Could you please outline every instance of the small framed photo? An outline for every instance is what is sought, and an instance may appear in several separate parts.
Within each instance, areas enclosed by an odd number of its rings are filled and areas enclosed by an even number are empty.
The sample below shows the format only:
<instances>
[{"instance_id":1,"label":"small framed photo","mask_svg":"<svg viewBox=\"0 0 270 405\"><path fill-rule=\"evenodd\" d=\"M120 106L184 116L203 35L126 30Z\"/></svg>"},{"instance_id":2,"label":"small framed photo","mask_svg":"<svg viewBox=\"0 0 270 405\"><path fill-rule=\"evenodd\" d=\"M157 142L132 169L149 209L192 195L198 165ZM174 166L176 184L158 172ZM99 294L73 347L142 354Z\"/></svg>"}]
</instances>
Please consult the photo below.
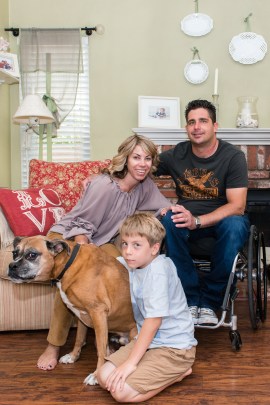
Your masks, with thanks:
<instances>
[{"instance_id":1,"label":"small framed photo","mask_svg":"<svg viewBox=\"0 0 270 405\"><path fill-rule=\"evenodd\" d=\"M180 129L180 99L177 97L160 97L142 96L138 96L138 110L139 114L138 120L139 122L138 127L161 128L169 128Z\"/></svg>"},{"instance_id":2,"label":"small framed photo","mask_svg":"<svg viewBox=\"0 0 270 405\"><path fill-rule=\"evenodd\" d=\"M6 52L0 52L0 70L5 73L14 77L19 78L20 75L19 70L17 55L15 54L10 53Z\"/></svg>"}]
</instances>

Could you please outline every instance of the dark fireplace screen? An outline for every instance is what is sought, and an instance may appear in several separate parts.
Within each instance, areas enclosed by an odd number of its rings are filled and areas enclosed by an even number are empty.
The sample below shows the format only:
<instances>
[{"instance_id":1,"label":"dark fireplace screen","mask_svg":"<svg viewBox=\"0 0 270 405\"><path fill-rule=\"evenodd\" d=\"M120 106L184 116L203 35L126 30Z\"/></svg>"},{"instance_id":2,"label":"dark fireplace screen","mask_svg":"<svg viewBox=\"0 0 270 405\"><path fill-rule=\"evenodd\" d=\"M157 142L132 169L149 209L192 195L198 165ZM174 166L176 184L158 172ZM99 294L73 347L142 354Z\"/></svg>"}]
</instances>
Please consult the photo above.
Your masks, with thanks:
<instances>
[{"instance_id":1,"label":"dark fireplace screen","mask_svg":"<svg viewBox=\"0 0 270 405\"><path fill-rule=\"evenodd\" d=\"M248 189L247 206L248 213L249 215L250 223L256 225L259 231L264 232L265 246L270 247L270 188L266 188L264 189Z\"/></svg>"}]
</instances>

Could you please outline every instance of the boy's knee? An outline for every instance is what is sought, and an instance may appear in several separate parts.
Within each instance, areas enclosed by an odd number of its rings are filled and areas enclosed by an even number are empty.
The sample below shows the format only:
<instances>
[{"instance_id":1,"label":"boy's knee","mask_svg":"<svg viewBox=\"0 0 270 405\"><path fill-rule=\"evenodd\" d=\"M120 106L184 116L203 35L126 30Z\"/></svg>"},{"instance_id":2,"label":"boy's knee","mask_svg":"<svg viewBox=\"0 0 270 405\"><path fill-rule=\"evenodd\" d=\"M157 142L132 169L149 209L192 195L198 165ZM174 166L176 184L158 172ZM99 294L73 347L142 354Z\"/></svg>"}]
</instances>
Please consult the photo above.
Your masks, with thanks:
<instances>
[{"instance_id":1,"label":"boy's knee","mask_svg":"<svg viewBox=\"0 0 270 405\"><path fill-rule=\"evenodd\" d=\"M115 368L115 366L109 361L108 361L96 371L96 377L100 386L105 389L106 389L106 383L107 379L112 372Z\"/></svg>"},{"instance_id":2,"label":"boy's knee","mask_svg":"<svg viewBox=\"0 0 270 405\"><path fill-rule=\"evenodd\" d=\"M117 390L119 391L111 392L110 393L115 400L116 401L120 403L130 402L129 398L127 398L125 394L121 391Z\"/></svg>"},{"instance_id":3,"label":"boy's knee","mask_svg":"<svg viewBox=\"0 0 270 405\"><path fill-rule=\"evenodd\" d=\"M140 402L142 401L137 401L136 398L139 393L135 392L130 392L130 387L126 382L122 390L117 389L115 392L111 392L112 397L118 402L121 403L128 403L126 402L132 403L136 402Z\"/></svg>"},{"instance_id":4,"label":"boy's knee","mask_svg":"<svg viewBox=\"0 0 270 405\"><path fill-rule=\"evenodd\" d=\"M96 375L97 380L100 386L104 389L105 389L106 381L106 374L107 374L104 366L101 367L97 370Z\"/></svg>"}]
</instances>

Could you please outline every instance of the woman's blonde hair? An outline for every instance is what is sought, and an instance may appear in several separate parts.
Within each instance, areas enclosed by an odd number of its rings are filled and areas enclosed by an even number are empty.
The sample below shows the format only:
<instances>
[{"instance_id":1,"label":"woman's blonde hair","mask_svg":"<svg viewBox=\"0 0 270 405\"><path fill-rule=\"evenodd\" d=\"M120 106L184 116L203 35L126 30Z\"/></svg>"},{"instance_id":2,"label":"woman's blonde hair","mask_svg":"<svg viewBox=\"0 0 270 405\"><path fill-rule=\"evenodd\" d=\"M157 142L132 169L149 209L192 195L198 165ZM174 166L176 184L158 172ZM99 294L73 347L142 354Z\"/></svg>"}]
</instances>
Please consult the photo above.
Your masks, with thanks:
<instances>
[{"instance_id":1,"label":"woman's blonde hair","mask_svg":"<svg viewBox=\"0 0 270 405\"><path fill-rule=\"evenodd\" d=\"M158 242L161 245L166 233L164 226L161 223L153 214L144 212L138 212L126 218L120 228L120 234L121 238L125 236L129 236L138 235L146 238L151 246Z\"/></svg>"},{"instance_id":2,"label":"woman's blonde hair","mask_svg":"<svg viewBox=\"0 0 270 405\"><path fill-rule=\"evenodd\" d=\"M152 162L151 173L157 170L158 160L158 153L156 145L149 139L143 136L139 135L133 135L129 137L119 146L117 155L113 157L111 163L108 168L103 170L103 173L106 173L110 175L121 179L125 177L128 171L127 164L127 160L130 155L134 150L137 145L141 146L145 153L149 154L152 158Z\"/></svg>"}]
</instances>

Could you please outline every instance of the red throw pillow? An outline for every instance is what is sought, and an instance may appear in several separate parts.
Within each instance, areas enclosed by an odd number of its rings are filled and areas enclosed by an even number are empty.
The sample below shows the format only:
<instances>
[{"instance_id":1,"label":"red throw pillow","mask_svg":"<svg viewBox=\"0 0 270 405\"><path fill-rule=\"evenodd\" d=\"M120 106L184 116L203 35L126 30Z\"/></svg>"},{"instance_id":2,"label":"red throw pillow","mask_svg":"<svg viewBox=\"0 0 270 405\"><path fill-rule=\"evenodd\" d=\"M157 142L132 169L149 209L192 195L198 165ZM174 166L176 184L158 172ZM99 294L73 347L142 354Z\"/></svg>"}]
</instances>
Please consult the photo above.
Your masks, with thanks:
<instances>
[{"instance_id":1,"label":"red throw pillow","mask_svg":"<svg viewBox=\"0 0 270 405\"><path fill-rule=\"evenodd\" d=\"M82 181L90 175L99 173L101 169L107 167L111 160L99 161L87 161L63 163L50 162L34 159L32 159L29 164L29 187L49 187L56 191L59 195L66 212L70 211L75 206L81 195L83 189L82 186Z\"/></svg>"},{"instance_id":2,"label":"red throw pillow","mask_svg":"<svg viewBox=\"0 0 270 405\"><path fill-rule=\"evenodd\" d=\"M54 223L59 221L65 213L59 196L55 190L43 188L40 189L36 188L34 189L16 190L4 189L0 189L0 204L11 229L15 236L34 236L39 234L46 235L48 231Z\"/></svg>"}]
</instances>

